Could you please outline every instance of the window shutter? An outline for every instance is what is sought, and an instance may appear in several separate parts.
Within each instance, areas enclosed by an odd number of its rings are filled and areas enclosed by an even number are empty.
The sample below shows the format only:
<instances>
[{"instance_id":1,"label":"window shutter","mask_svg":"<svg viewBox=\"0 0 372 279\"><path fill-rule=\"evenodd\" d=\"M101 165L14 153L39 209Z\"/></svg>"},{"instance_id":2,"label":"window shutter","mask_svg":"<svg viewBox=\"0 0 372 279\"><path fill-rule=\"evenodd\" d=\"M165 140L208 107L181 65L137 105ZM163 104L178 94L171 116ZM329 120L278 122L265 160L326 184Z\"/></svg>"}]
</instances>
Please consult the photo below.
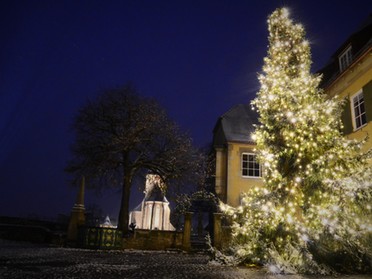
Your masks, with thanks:
<instances>
[{"instance_id":1,"label":"window shutter","mask_svg":"<svg viewBox=\"0 0 372 279\"><path fill-rule=\"evenodd\" d=\"M352 131L353 133L353 129L352 120L353 122L351 111L351 107L350 100L347 96L347 98L345 98L345 103L341 117L343 125L344 126L342 132L345 135L350 134Z\"/></svg>"},{"instance_id":2,"label":"window shutter","mask_svg":"<svg viewBox=\"0 0 372 279\"><path fill-rule=\"evenodd\" d=\"M367 122L372 121L372 81L371 79L363 88L363 95L365 104L365 108L366 114Z\"/></svg>"}]
</instances>

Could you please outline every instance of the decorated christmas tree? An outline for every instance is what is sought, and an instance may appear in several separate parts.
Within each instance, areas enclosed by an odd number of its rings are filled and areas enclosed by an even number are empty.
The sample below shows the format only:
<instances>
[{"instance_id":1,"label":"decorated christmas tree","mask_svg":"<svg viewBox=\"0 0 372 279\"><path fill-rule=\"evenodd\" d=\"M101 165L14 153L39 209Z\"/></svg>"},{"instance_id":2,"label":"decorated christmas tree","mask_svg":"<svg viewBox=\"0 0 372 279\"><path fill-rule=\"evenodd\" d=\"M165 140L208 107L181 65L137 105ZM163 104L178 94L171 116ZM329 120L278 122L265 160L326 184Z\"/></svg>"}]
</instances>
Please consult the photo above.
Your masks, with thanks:
<instances>
[{"instance_id":1,"label":"decorated christmas tree","mask_svg":"<svg viewBox=\"0 0 372 279\"><path fill-rule=\"evenodd\" d=\"M267 265L272 272L314 273L328 273L334 271L364 271L371 270L372 260L371 170L368 166L368 154L361 152L362 142L348 140L341 134L342 124L341 119L342 101L328 98L318 86L322 77L311 74L311 58L309 42L305 38L304 27L291 21L287 8L275 10L268 19L269 39L268 55L264 60L263 73L259 75L261 88L252 104L259 114L260 125L257 126L253 137L256 142L259 161L262 165L264 186L253 189L244 195L241 206L237 208L223 206L224 211L232 216L233 239L230 251L235 261L246 263Z\"/></svg>"}]
</instances>

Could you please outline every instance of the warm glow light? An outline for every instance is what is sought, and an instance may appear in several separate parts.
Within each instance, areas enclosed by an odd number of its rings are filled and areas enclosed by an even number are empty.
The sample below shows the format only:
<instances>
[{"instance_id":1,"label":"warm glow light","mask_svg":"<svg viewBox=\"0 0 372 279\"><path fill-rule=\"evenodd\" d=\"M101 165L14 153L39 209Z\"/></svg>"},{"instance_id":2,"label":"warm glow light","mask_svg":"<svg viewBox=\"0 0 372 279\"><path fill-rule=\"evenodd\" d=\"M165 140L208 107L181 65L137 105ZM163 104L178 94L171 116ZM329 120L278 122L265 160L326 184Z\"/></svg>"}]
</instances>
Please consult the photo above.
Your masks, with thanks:
<instances>
[{"instance_id":1,"label":"warm glow light","mask_svg":"<svg viewBox=\"0 0 372 279\"><path fill-rule=\"evenodd\" d=\"M286 265L300 272L304 270L309 271L309 265L313 272L327 273L324 263L316 263L316 259L308 248L309 242L316 248L319 240L330 239L329 249L340 246L355 247L355 251L348 249L345 253L357 253L349 259L359 259L366 250L365 246L371 244L368 238L372 230L372 192L370 179L372 172L366 165L366 155L361 152L362 143L345 139L341 133L341 104L333 99L327 99L318 87L320 78L311 74L310 48L302 25L293 23L286 7L275 11L268 19L269 29L269 44L268 54L264 61L263 72L259 77L261 87L253 104L255 110L260 113L260 122L251 138L256 142L259 161L263 166L263 187L255 187L243 195L241 208L236 209L224 206L220 207L233 218L232 233L235 245L229 248L233 251L239 251L237 259L252 263L262 263L263 258L272 273L282 272ZM369 255L363 254L368 260Z\"/></svg>"}]
</instances>

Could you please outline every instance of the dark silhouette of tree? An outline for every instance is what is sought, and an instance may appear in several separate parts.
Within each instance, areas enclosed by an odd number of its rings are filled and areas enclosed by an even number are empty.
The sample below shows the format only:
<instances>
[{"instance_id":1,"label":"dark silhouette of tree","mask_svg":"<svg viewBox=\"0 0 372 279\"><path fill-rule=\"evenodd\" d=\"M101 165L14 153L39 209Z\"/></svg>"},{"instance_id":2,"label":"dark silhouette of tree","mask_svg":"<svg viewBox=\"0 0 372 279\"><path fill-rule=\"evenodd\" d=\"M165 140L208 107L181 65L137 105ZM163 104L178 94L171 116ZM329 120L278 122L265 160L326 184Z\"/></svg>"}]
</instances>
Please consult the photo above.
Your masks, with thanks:
<instances>
[{"instance_id":1,"label":"dark silhouette of tree","mask_svg":"<svg viewBox=\"0 0 372 279\"><path fill-rule=\"evenodd\" d=\"M213 143L208 144L208 145L201 149L201 153L203 157L200 161L201 166L200 171L198 186L198 190L204 190L215 194L215 183L216 161L216 157L214 148L212 144Z\"/></svg>"},{"instance_id":2,"label":"dark silhouette of tree","mask_svg":"<svg viewBox=\"0 0 372 279\"><path fill-rule=\"evenodd\" d=\"M124 87L106 91L95 100L89 102L79 110L73 126L76 133L76 138L72 147L73 159L68 164L66 170L78 176L84 174L88 180L87 186L96 188L122 186L122 196L118 224L118 229L122 230L124 235L128 232L129 204L132 182L137 175L146 170L160 175L167 185L172 185L176 181L182 181L190 184L198 175L198 164L201 157L193 147L191 138L178 127L174 122L170 120L166 113L155 100L139 96L134 86L128 85Z\"/></svg>"}]
</instances>

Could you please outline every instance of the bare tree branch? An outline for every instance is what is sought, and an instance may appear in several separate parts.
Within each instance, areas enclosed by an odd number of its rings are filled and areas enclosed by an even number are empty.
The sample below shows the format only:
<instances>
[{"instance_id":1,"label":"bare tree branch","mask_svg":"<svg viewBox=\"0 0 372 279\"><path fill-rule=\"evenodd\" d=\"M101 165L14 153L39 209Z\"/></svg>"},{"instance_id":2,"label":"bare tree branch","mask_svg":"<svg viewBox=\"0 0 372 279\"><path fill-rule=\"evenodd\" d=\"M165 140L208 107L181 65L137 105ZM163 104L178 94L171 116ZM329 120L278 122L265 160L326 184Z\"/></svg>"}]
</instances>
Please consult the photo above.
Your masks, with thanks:
<instances>
[{"instance_id":1,"label":"bare tree branch","mask_svg":"<svg viewBox=\"0 0 372 279\"><path fill-rule=\"evenodd\" d=\"M73 158L65 169L79 176L83 174L88 177L90 186L99 188L121 186L123 191L118 227L125 232L128 230L129 198L133 179L142 170L150 171L161 175L169 185L182 180L186 183L191 183L198 180L196 167L200 164L196 161L201 158L196 150L192 145L192 140L187 134L182 132L176 124L169 119L165 111L153 100L139 96L133 86L129 85L121 88L106 91L94 101L90 101L78 111L74 124L74 129L76 133L76 140L72 147Z\"/></svg>"}]
</instances>

